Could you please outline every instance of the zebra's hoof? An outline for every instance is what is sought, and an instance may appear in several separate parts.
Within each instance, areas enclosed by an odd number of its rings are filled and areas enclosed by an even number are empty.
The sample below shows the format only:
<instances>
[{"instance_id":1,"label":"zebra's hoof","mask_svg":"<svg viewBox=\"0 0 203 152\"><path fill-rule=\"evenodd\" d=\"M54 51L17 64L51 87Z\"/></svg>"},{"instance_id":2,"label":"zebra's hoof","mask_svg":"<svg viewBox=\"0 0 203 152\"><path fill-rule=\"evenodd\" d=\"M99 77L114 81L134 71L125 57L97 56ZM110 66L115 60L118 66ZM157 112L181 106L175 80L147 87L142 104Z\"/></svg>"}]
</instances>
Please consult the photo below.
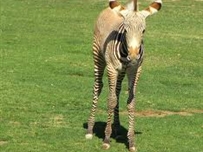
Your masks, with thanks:
<instances>
[{"instance_id":1,"label":"zebra's hoof","mask_svg":"<svg viewBox=\"0 0 203 152\"><path fill-rule=\"evenodd\" d=\"M110 144L106 143L103 143L102 148L106 150L110 148Z\"/></svg>"},{"instance_id":2,"label":"zebra's hoof","mask_svg":"<svg viewBox=\"0 0 203 152\"><path fill-rule=\"evenodd\" d=\"M136 152L136 148L134 147L130 147L129 150L131 152Z\"/></svg>"},{"instance_id":3,"label":"zebra's hoof","mask_svg":"<svg viewBox=\"0 0 203 152\"><path fill-rule=\"evenodd\" d=\"M86 134L85 137L86 139L91 140L93 137L93 135L91 134Z\"/></svg>"}]
</instances>

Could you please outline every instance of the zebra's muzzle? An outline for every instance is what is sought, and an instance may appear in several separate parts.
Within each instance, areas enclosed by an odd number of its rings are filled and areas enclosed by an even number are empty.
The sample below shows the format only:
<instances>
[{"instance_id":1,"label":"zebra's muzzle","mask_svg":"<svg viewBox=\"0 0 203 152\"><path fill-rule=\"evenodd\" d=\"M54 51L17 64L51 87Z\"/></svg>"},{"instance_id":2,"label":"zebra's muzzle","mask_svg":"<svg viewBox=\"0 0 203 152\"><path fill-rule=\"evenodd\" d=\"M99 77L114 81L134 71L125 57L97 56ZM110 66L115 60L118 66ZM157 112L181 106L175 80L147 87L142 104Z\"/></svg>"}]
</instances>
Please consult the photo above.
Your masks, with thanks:
<instances>
[{"instance_id":1,"label":"zebra's muzzle","mask_svg":"<svg viewBox=\"0 0 203 152\"><path fill-rule=\"evenodd\" d=\"M136 56L132 58L129 56L126 57L126 59L130 62L134 60L139 60L140 58L140 54L137 54Z\"/></svg>"},{"instance_id":2,"label":"zebra's muzzle","mask_svg":"<svg viewBox=\"0 0 203 152\"><path fill-rule=\"evenodd\" d=\"M126 58L128 61L129 63L131 60L130 56L127 56Z\"/></svg>"},{"instance_id":3,"label":"zebra's muzzle","mask_svg":"<svg viewBox=\"0 0 203 152\"><path fill-rule=\"evenodd\" d=\"M139 54L135 57L137 58L132 58L129 56L125 57L121 57L120 60L122 63L126 64L133 63L137 63L137 62L140 58L140 54Z\"/></svg>"},{"instance_id":4,"label":"zebra's muzzle","mask_svg":"<svg viewBox=\"0 0 203 152\"><path fill-rule=\"evenodd\" d=\"M122 63L127 64L131 62L130 58L128 56L126 57L121 57L120 60Z\"/></svg>"}]
</instances>

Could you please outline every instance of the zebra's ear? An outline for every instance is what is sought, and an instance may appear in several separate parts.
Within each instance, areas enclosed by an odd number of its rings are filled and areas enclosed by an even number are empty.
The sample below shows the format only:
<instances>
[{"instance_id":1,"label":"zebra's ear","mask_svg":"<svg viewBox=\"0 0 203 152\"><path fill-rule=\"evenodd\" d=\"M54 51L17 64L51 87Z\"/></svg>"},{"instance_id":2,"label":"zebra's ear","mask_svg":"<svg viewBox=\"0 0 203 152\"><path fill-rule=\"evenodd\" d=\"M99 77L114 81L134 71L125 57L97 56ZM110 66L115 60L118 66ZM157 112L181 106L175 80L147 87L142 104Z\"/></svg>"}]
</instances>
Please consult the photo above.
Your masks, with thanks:
<instances>
[{"instance_id":1,"label":"zebra's ear","mask_svg":"<svg viewBox=\"0 0 203 152\"><path fill-rule=\"evenodd\" d=\"M120 3L115 0L109 0L109 7L113 10L117 12L118 12L124 9L124 8Z\"/></svg>"},{"instance_id":2,"label":"zebra's ear","mask_svg":"<svg viewBox=\"0 0 203 152\"><path fill-rule=\"evenodd\" d=\"M151 4L147 9L146 7L146 9L141 11L142 14L146 17L150 16L148 15L153 15L154 14L160 10L162 6L162 0L156 0L152 3Z\"/></svg>"},{"instance_id":3,"label":"zebra's ear","mask_svg":"<svg viewBox=\"0 0 203 152\"><path fill-rule=\"evenodd\" d=\"M109 0L109 7L117 14L125 18L127 15L129 11L128 9L127 9L118 2L115 0Z\"/></svg>"}]
</instances>

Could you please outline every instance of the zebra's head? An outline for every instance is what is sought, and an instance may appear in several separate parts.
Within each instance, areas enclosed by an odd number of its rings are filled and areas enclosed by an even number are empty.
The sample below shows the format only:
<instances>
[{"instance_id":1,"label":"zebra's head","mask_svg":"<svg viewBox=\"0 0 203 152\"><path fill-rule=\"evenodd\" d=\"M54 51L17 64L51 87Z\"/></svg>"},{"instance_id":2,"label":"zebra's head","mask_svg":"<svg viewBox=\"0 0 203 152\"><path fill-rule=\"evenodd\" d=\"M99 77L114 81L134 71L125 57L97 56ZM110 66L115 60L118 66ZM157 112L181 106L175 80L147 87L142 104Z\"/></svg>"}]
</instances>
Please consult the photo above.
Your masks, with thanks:
<instances>
[{"instance_id":1,"label":"zebra's head","mask_svg":"<svg viewBox=\"0 0 203 152\"><path fill-rule=\"evenodd\" d=\"M115 0L109 0L109 5L113 10L124 18L123 23L122 23L124 27L125 32L125 36L128 53L128 60L131 61L136 60L140 58L140 51L143 39L144 32L146 27L145 19L149 16L157 12L161 9L162 0L156 0L147 8L141 11L138 11L137 6L137 0L134 0L125 7L124 7L121 5Z\"/></svg>"}]
</instances>

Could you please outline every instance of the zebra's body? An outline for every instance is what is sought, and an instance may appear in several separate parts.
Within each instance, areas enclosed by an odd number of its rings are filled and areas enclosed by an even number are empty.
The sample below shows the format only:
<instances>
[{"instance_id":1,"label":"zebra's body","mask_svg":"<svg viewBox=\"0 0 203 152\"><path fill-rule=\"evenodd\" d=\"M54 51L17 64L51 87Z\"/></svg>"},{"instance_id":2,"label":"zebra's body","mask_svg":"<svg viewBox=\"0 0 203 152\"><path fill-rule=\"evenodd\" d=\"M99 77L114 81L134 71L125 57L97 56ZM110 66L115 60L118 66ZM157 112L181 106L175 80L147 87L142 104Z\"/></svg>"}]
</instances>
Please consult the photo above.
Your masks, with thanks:
<instances>
[{"instance_id":1,"label":"zebra's body","mask_svg":"<svg viewBox=\"0 0 203 152\"><path fill-rule=\"evenodd\" d=\"M121 89L121 84L123 79L126 73L128 80L128 86L129 96L127 102L127 108L129 116L129 126L128 133L129 145L129 149L133 151L135 150L134 141L134 116L135 96L135 92L136 86L141 70L141 64L143 60L144 49L143 48L143 35L145 28L145 22L146 14L150 15L151 11L150 8L146 9L143 13L139 13L134 11L127 11L120 5L115 1L110 0L110 8L105 9L99 16L95 26L94 35L93 47L94 67L94 71L95 79L93 93L93 102L91 111L90 116L88 122L88 127L87 131L86 138L92 138L94 122L95 122L95 113L99 96L101 92L103 86L102 79L105 67L106 67L108 76L109 84L108 109L108 116L107 123L105 131L105 137L103 145L103 148L108 149L110 146L110 136L112 132L111 123L112 125L112 117L114 112L114 125L116 134L119 130L120 123L119 118L119 96ZM152 3L155 7L155 4L161 4L159 0L157 2Z\"/></svg>"}]
</instances>

